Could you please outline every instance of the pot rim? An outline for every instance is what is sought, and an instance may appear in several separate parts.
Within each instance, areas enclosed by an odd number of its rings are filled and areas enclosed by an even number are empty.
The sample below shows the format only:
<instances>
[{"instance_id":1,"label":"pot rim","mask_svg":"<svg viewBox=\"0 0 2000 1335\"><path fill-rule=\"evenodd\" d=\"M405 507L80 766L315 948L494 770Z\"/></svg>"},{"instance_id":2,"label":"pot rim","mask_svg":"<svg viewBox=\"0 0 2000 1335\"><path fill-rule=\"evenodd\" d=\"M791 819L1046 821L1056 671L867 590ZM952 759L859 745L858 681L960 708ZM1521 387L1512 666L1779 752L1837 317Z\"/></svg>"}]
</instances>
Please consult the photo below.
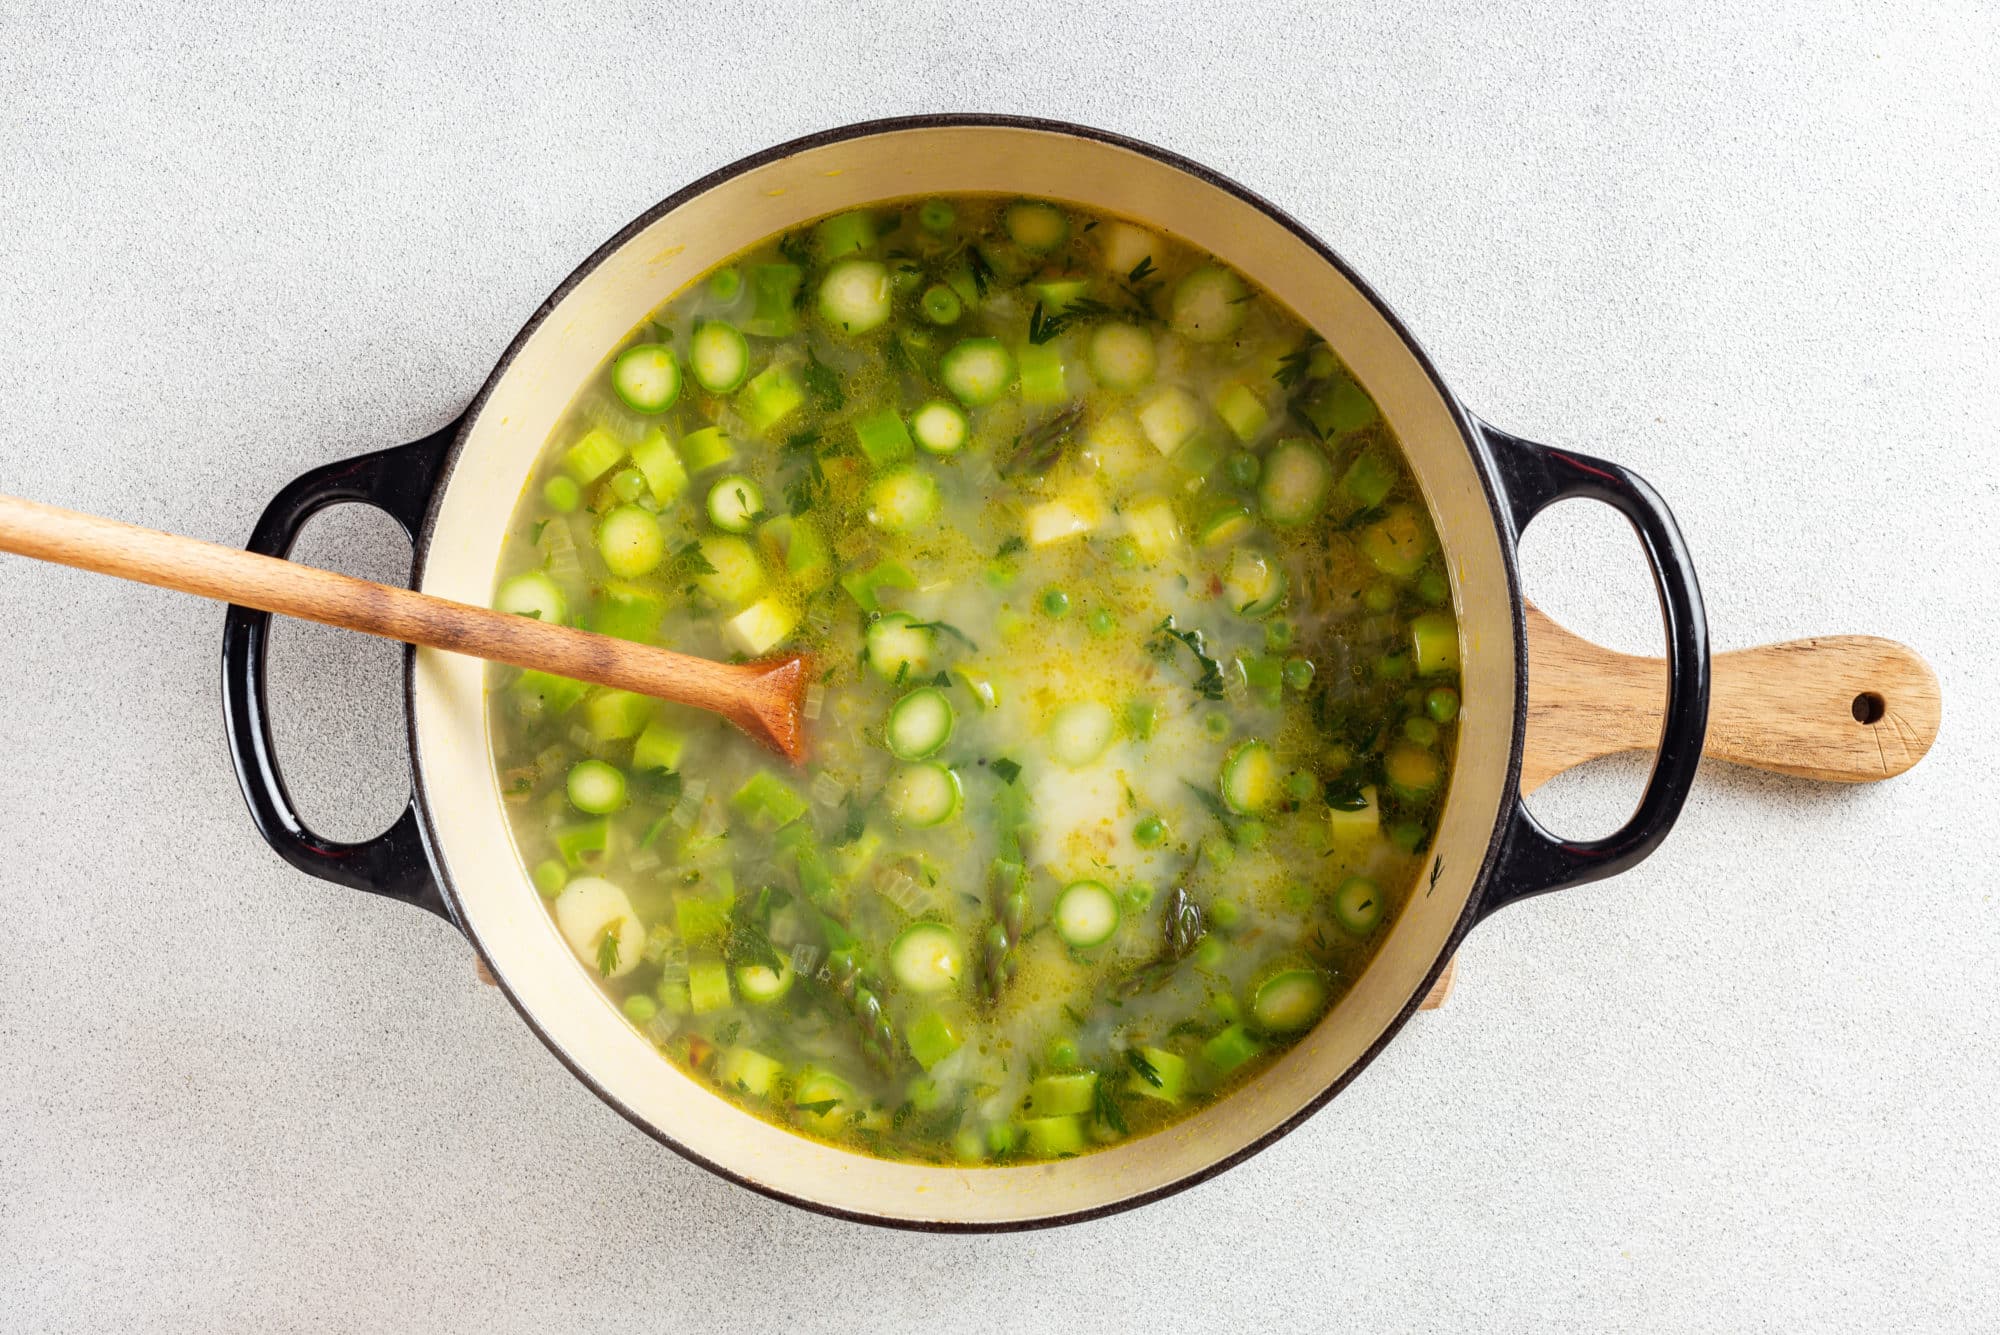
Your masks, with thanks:
<instances>
[{"instance_id":1,"label":"pot rim","mask_svg":"<svg viewBox=\"0 0 2000 1335\"><path fill-rule=\"evenodd\" d=\"M569 293L630 240L665 214L745 173L810 150L886 133L939 128L989 128L1030 131L1094 141L1144 155L1245 202L1288 231L1357 290L1405 346L1442 400L1473 462L1492 519L1501 536L1499 547L1509 596L1515 696L1502 794L1518 793L1527 718L1527 648L1524 603L1515 548L1516 524L1494 481L1500 471L1477 419L1464 408L1406 325L1370 285L1310 229L1261 195L1198 162L1142 140L1066 121L988 113L942 113L866 120L807 134L758 151L704 175L649 207L593 251L529 315L462 414L434 475L413 540L412 587L422 586L440 505L482 408L535 332ZM1092 1221L1153 1203L1203 1183L1265 1149L1312 1117L1359 1076L1401 1031L1482 914L1516 806L1503 797L1463 909L1418 987L1372 1043L1299 1109L1259 1138L1170 1183L1103 1204L1060 1214L1004 1221L961 1221L901 1218L831 1205L768 1186L689 1148L617 1098L548 1033L523 1006L460 910L458 892L439 854L417 734L415 652L404 655L405 720L412 775L412 809L446 910L521 1019L551 1053L591 1092L649 1137L712 1174L784 1204L852 1222L930 1233L969 1234L1018 1232Z\"/></svg>"}]
</instances>

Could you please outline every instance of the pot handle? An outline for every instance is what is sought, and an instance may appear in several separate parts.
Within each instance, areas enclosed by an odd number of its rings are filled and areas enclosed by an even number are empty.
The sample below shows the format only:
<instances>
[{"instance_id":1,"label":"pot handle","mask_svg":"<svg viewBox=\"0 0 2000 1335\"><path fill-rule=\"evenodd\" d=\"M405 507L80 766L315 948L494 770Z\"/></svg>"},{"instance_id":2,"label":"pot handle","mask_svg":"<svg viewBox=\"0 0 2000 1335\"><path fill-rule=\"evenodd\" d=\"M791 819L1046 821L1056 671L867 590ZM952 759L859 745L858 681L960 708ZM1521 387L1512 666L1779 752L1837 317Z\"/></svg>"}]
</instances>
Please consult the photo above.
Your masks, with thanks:
<instances>
[{"instance_id":1,"label":"pot handle","mask_svg":"<svg viewBox=\"0 0 2000 1335\"><path fill-rule=\"evenodd\" d=\"M1638 864L1664 840L1679 815L1698 768L1707 721L1711 660L1704 610L1692 561L1677 525L1662 498L1644 479L1615 463L1527 441L1482 423L1480 428L1495 460L1516 540L1536 515L1556 501L1582 497L1601 501L1622 513L1638 535L1653 575L1666 630L1668 676L1666 709L1654 767L1638 806L1622 828L1598 840L1571 840L1550 833L1532 815L1517 792L1494 874L1480 908L1482 918L1501 907L1538 894L1609 877Z\"/></svg>"},{"instance_id":2,"label":"pot handle","mask_svg":"<svg viewBox=\"0 0 2000 1335\"><path fill-rule=\"evenodd\" d=\"M312 832L295 809L279 769L269 722L265 666L271 614L231 604L224 623L222 662L223 703L232 761L253 821L265 841L292 866L313 876L422 907L451 921L426 855L413 798L393 824L379 836L353 843L331 840ZM266 506L245 547L254 553L286 558L304 523L326 506L359 501L387 512L414 542L440 468L461 423L456 420L428 437L405 445L327 464L295 478Z\"/></svg>"}]
</instances>

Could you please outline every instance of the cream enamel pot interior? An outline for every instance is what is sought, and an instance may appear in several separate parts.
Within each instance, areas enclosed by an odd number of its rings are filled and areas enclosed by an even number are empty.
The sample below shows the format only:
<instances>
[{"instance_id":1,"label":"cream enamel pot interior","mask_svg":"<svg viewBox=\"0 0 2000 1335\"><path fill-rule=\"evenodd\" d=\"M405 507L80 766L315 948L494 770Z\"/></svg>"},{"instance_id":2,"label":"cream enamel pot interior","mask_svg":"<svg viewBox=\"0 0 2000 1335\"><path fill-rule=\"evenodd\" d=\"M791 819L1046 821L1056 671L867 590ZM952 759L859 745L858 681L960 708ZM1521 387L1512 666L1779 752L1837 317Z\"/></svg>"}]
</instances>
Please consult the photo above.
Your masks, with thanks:
<instances>
[{"instance_id":1,"label":"cream enamel pot interior","mask_svg":"<svg viewBox=\"0 0 2000 1335\"><path fill-rule=\"evenodd\" d=\"M691 1159L754 1189L829 1214L894 1225L967 1230L1033 1227L1118 1211L1192 1184L1268 1144L1337 1093L1403 1024L1469 927L1507 902L1622 871L1650 853L1674 822L1693 776L1706 720L1709 651L1693 569L1667 509L1646 483L1614 464L1528 443L1482 424L1459 406L1394 316L1324 245L1272 206L1196 165L1142 144L1069 125L985 117L939 117L863 124L785 144L713 174L651 209L591 257L536 311L462 417L428 439L313 470L272 500L248 546L283 555L306 518L329 503L360 500L390 511L415 540L414 585L431 594L482 604L489 598L504 532L540 449L574 392L621 338L669 295L749 243L821 215L885 199L944 192L1030 193L1130 216L1214 253L1287 302L1337 349L1401 435L1446 549L1461 628L1464 706L1454 774L1420 888L1361 980L1314 1032L1246 1088L1164 1132L1074 1160L971 1170L880 1161L783 1132L711 1094L657 1054L570 955L514 851L489 756L483 664L427 649L410 653L406 683L413 789L409 810L380 838L346 845L316 837L292 810L272 752L262 683L268 616L232 607L224 634L225 710L240 780L259 829L284 857L310 874L428 907L465 932L519 1012L573 1072L634 1124ZM1548 834L1529 817L1516 794L1525 716L1526 640L1514 552L1521 527L1552 500L1590 495L1629 518L1653 568L1672 664L1666 724L1653 776L1629 824L1605 840L1573 843Z\"/></svg>"}]
</instances>

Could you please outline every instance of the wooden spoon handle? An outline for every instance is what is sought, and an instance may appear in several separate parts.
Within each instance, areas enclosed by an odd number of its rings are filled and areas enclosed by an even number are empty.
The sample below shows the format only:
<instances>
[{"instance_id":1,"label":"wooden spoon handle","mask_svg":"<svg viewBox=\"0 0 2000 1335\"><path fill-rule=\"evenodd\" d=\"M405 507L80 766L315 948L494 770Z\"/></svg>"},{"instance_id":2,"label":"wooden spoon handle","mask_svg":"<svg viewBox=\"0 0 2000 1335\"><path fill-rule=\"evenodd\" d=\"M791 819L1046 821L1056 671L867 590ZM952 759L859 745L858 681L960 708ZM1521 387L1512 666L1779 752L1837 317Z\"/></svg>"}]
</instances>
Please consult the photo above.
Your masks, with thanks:
<instances>
[{"instance_id":1,"label":"wooden spoon handle","mask_svg":"<svg viewBox=\"0 0 2000 1335\"><path fill-rule=\"evenodd\" d=\"M626 689L725 715L747 731L794 757L800 742L795 714L788 735L782 705L806 667L803 660L731 665L507 614L173 534L0 495L0 550L294 617Z\"/></svg>"}]
</instances>

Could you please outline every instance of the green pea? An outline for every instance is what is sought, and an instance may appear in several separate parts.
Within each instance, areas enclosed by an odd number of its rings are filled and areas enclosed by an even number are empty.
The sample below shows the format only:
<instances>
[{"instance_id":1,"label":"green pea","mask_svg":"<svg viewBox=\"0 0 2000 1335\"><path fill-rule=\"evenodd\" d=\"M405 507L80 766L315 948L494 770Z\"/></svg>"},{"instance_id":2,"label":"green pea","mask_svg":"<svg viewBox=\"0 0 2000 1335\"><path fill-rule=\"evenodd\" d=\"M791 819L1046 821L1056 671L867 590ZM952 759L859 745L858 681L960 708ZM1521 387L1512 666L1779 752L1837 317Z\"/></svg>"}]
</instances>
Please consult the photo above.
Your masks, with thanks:
<instances>
[{"instance_id":1,"label":"green pea","mask_svg":"<svg viewBox=\"0 0 2000 1335\"><path fill-rule=\"evenodd\" d=\"M1116 616L1107 609L1100 609L1092 613L1087 624L1092 633L1101 637L1108 637L1117 631L1118 625Z\"/></svg>"},{"instance_id":2,"label":"green pea","mask_svg":"<svg viewBox=\"0 0 2000 1335\"><path fill-rule=\"evenodd\" d=\"M1070 598L1062 589L1052 587L1045 590L1040 596L1040 606L1043 613L1052 618L1060 618L1066 616L1070 609Z\"/></svg>"},{"instance_id":3,"label":"green pea","mask_svg":"<svg viewBox=\"0 0 2000 1335\"><path fill-rule=\"evenodd\" d=\"M1320 785L1316 776L1309 772L1301 771L1291 775L1287 782L1288 792L1297 801L1306 802L1318 796L1320 792Z\"/></svg>"},{"instance_id":4,"label":"green pea","mask_svg":"<svg viewBox=\"0 0 2000 1335\"><path fill-rule=\"evenodd\" d=\"M1460 707L1460 701L1457 691L1447 687L1438 687L1429 691L1424 700L1424 708L1431 719L1440 724L1448 724L1456 718Z\"/></svg>"},{"instance_id":5,"label":"green pea","mask_svg":"<svg viewBox=\"0 0 2000 1335\"><path fill-rule=\"evenodd\" d=\"M1148 815L1136 823L1133 832L1134 841L1145 848L1159 845L1164 840L1166 832L1165 823L1156 815Z\"/></svg>"},{"instance_id":6,"label":"green pea","mask_svg":"<svg viewBox=\"0 0 2000 1335\"><path fill-rule=\"evenodd\" d=\"M1295 630L1291 622L1279 619L1266 622L1264 626L1264 640L1267 651L1275 653L1288 649L1294 640Z\"/></svg>"},{"instance_id":7,"label":"green pea","mask_svg":"<svg viewBox=\"0 0 2000 1335\"><path fill-rule=\"evenodd\" d=\"M1419 822L1411 820L1398 822L1390 827L1389 837L1393 845L1406 854L1415 852L1423 845L1426 835L1425 827Z\"/></svg>"},{"instance_id":8,"label":"green pea","mask_svg":"<svg viewBox=\"0 0 2000 1335\"><path fill-rule=\"evenodd\" d=\"M550 478L544 485L543 496L546 503L554 510L560 513L572 513L581 502L581 491L577 483L569 477L560 475Z\"/></svg>"},{"instance_id":9,"label":"green pea","mask_svg":"<svg viewBox=\"0 0 2000 1335\"><path fill-rule=\"evenodd\" d=\"M1389 612L1395 607L1398 597L1398 593L1394 585L1385 580L1378 580L1364 591L1362 599L1364 605L1369 611L1380 614Z\"/></svg>"},{"instance_id":10,"label":"green pea","mask_svg":"<svg viewBox=\"0 0 2000 1335\"><path fill-rule=\"evenodd\" d=\"M1235 926L1241 921L1242 909L1239 903L1232 898L1218 897L1211 902L1208 912L1208 920L1218 929L1227 930Z\"/></svg>"},{"instance_id":11,"label":"green pea","mask_svg":"<svg viewBox=\"0 0 2000 1335\"><path fill-rule=\"evenodd\" d=\"M550 859L538 863L532 873L533 880L538 890L544 897L553 898L560 893L566 884L568 877L566 867L560 860Z\"/></svg>"},{"instance_id":12,"label":"green pea","mask_svg":"<svg viewBox=\"0 0 2000 1335\"><path fill-rule=\"evenodd\" d=\"M1057 1036L1049 1042L1046 1054L1048 1066L1057 1069L1069 1069L1079 1065L1080 1055L1076 1043L1067 1037Z\"/></svg>"},{"instance_id":13,"label":"green pea","mask_svg":"<svg viewBox=\"0 0 2000 1335\"><path fill-rule=\"evenodd\" d=\"M648 490L645 476L635 468L628 468L621 469L610 481L610 488L620 501L627 503L634 503Z\"/></svg>"},{"instance_id":14,"label":"green pea","mask_svg":"<svg viewBox=\"0 0 2000 1335\"><path fill-rule=\"evenodd\" d=\"M1136 541L1128 537L1122 537L1113 545L1113 559L1120 568L1129 570L1139 568L1144 560Z\"/></svg>"},{"instance_id":15,"label":"green pea","mask_svg":"<svg viewBox=\"0 0 2000 1335\"><path fill-rule=\"evenodd\" d=\"M644 1024L652 1020L658 1012L658 1004L653 998L642 993L635 993L625 998L622 1004L623 1013L636 1024Z\"/></svg>"},{"instance_id":16,"label":"green pea","mask_svg":"<svg viewBox=\"0 0 2000 1335\"><path fill-rule=\"evenodd\" d=\"M1211 935L1204 938L1194 953L1194 961L1197 968L1211 971L1219 966L1225 953L1226 948L1219 937Z\"/></svg>"},{"instance_id":17,"label":"green pea","mask_svg":"<svg viewBox=\"0 0 2000 1335\"><path fill-rule=\"evenodd\" d=\"M1245 848L1256 848L1263 844L1268 834L1268 827L1259 819L1244 819L1236 825L1234 839L1236 844Z\"/></svg>"},{"instance_id":18,"label":"green pea","mask_svg":"<svg viewBox=\"0 0 2000 1335\"><path fill-rule=\"evenodd\" d=\"M1442 606L1449 598L1450 592L1449 581L1442 572L1432 570L1424 573L1419 579L1416 586L1417 595L1425 603L1434 606Z\"/></svg>"},{"instance_id":19,"label":"green pea","mask_svg":"<svg viewBox=\"0 0 2000 1335\"><path fill-rule=\"evenodd\" d=\"M1255 485L1261 472L1261 463L1256 455L1238 449L1230 454L1225 463L1226 474L1232 485L1246 489Z\"/></svg>"},{"instance_id":20,"label":"green pea","mask_svg":"<svg viewBox=\"0 0 2000 1335\"><path fill-rule=\"evenodd\" d=\"M1203 727L1209 737L1219 739L1226 737L1231 729L1231 723L1227 715L1219 713L1213 713L1205 717Z\"/></svg>"},{"instance_id":21,"label":"green pea","mask_svg":"<svg viewBox=\"0 0 2000 1335\"><path fill-rule=\"evenodd\" d=\"M942 1091L936 1081L924 1076L920 1076L912 1079L906 1087L906 1097L911 1108L918 1112L928 1112L936 1109L942 1103Z\"/></svg>"},{"instance_id":22,"label":"green pea","mask_svg":"<svg viewBox=\"0 0 2000 1335\"><path fill-rule=\"evenodd\" d=\"M1233 863L1236 853L1234 846L1225 839L1212 838L1204 841L1201 847L1202 856L1218 870L1225 869Z\"/></svg>"},{"instance_id":23,"label":"green pea","mask_svg":"<svg viewBox=\"0 0 2000 1335\"><path fill-rule=\"evenodd\" d=\"M1429 747L1437 742L1439 735L1438 725L1428 717L1420 716L1412 716L1403 722L1402 731L1405 738L1418 746Z\"/></svg>"},{"instance_id":24,"label":"green pea","mask_svg":"<svg viewBox=\"0 0 2000 1335\"><path fill-rule=\"evenodd\" d=\"M1151 884L1144 882L1133 882L1125 888L1125 897L1129 905L1137 910L1142 910L1150 905L1155 895L1155 889Z\"/></svg>"},{"instance_id":25,"label":"green pea","mask_svg":"<svg viewBox=\"0 0 2000 1335\"><path fill-rule=\"evenodd\" d=\"M1315 675L1315 666L1311 661L1300 657L1292 657L1286 661L1283 667L1283 680L1285 685L1297 691L1305 691L1311 684Z\"/></svg>"}]
</instances>

